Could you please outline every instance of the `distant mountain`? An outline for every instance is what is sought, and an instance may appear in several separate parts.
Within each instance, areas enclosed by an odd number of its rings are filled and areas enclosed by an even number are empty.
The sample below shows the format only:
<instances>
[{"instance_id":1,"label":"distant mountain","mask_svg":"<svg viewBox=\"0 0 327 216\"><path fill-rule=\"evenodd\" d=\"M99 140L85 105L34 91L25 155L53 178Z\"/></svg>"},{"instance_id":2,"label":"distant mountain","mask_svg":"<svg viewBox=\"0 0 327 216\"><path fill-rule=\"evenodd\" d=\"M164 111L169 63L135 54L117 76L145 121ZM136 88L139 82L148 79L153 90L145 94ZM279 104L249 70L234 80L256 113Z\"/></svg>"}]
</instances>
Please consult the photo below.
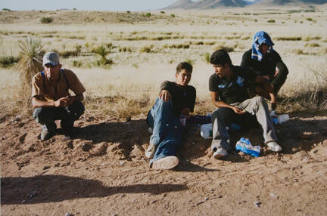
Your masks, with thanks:
<instances>
[{"instance_id":1,"label":"distant mountain","mask_svg":"<svg viewBox=\"0 0 327 216\"><path fill-rule=\"evenodd\" d=\"M258 4L263 5L276 5L297 4L323 4L327 3L327 0L179 0L174 3L166 8L167 9L210 9L222 7L244 7L250 5L254 5Z\"/></svg>"}]
</instances>

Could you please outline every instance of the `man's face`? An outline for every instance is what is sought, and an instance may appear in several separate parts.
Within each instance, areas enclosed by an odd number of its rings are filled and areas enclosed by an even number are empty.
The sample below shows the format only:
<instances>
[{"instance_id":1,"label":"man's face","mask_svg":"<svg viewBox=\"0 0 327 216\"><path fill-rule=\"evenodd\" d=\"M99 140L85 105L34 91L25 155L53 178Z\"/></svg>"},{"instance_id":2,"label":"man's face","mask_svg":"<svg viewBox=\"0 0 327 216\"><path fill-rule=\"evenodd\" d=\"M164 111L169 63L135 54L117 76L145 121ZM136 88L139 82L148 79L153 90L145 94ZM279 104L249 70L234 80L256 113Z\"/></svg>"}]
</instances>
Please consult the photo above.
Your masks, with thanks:
<instances>
[{"instance_id":1,"label":"man's face","mask_svg":"<svg viewBox=\"0 0 327 216\"><path fill-rule=\"evenodd\" d=\"M267 44L261 44L259 48L261 52L261 53L265 55L268 51L269 47Z\"/></svg>"},{"instance_id":2,"label":"man's face","mask_svg":"<svg viewBox=\"0 0 327 216\"><path fill-rule=\"evenodd\" d=\"M228 75L229 65L227 64L223 65L213 65L216 75L221 78L226 77Z\"/></svg>"},{"instance_id":3,"label":"man's face","mask_svg":"<svg viewBox=\"0 0 327 216\"><path fill-rule=\"evenodd\" d=\"M58 77L59 72L61 68L61 65L59 64L55 66L54 66L50 64L46 64L45 66L44 64L45 75L48 80L52 81L57 79Z\"/></svg>"},{"instance_id":4,"label":"man's face","mask_svg":"<svg viewBox=\"0 0 327 216\"><path fill-rule=\"evenodd\" d=\"M183 69L178 73L176 75L176 83L179 85L184 86L188 85L188 84L190 81L191 77L191 73L184 69Z\"/></svg>"}]
</instances>

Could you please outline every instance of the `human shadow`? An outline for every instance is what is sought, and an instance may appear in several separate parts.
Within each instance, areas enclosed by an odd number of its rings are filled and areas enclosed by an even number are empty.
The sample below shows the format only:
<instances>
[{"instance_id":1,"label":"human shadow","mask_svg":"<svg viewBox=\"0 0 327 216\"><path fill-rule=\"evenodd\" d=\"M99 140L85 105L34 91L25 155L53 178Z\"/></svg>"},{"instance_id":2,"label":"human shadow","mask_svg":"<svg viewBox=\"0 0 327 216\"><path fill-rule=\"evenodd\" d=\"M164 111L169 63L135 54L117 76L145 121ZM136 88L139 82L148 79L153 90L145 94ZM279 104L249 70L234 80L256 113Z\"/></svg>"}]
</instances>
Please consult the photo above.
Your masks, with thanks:
<instances>
[{"instance_id":1,"label":"human shadow","mask_svg":"<svg viewBox=\"0 0 327 216\"><path fill-rule=\"evenodd\" d=\"M60 175L41 175L43 176L25 177L5 177L1 179L1 205L10 204L31 204L40 203L59 202L67 200L82 198L101 197L105 197L120 193L143 193L158 194L177 191L188 190L187 186L183 184L140 184L121 186L106 186L100 181Z\"/></svg>"},{"instance_id":2,"label":"human shadow","mask_svg":"<svg viewBox=\"0 0 327 216\"><path fill-rule=\"evenodd\" d=\"M279 139L279 141L283 148L283 153L288 154L293 154L297 152L302 150L306 151L310 151L315 145L327 139L327 119L314 119L304 120L299 118L295 118L286 122L281 125L277 125L276 129Z\"/></svg>"},{"instance_id":3,"label":"human shadow","mask_svg":"<svg viewBox=\"0 0 327 216\"><path fill-rule=\"evenodd\" d=\"M180 159L181 157L182 159L178 167L175 168L175 171L193 172L207 172L220 171L217 169L213 169L200 166L192 163L188 160L183 159L181 155L178 155Z\"/></svg>"},{"instance_id":4,"label":"human shadow","mask_svg":"<svg viewBox=\"0 0 327 216\"><path fill-rule=\"evenodd\" d=\"M78 128L74 138L88 140L92 141L93 145L102 142L119 143L119 147L127 160L132 150L134 145L141 145L147 143L149 139L149 134L147 131L145 120L132 120L127 122L104 122L96 124L88 125L84 127Z\"/></svg>"}]
</instances>

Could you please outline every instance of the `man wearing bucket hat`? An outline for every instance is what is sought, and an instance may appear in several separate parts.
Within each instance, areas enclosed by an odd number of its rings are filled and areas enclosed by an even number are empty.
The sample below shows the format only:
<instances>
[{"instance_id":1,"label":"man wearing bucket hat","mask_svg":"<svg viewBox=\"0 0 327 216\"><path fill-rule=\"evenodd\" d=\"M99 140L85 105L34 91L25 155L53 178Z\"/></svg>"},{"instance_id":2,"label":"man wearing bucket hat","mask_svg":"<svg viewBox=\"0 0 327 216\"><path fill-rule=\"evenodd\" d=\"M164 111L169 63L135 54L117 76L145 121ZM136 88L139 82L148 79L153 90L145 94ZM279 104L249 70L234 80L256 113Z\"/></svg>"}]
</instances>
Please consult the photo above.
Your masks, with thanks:
<instances>
[{"instance_id":1,"label":"man wearing bucket hat","mask_svg":"<svg viewBox=\"0 0 327 216\"><path fill-rule=\"evenodd\" d=\"M41 137L40 135L41 140L46 140L55 135L56 129L55 120L60 120L61 127L67 137L71 137L73 134L73 127L74 121L78 119L84 112L84 106L81 101L83 100L85 89L75 73L67 69L62 69L62 65L60 63L58 54L54 52L47 52L43 57L43 64L44 70L33 77L32 82L32 105L34 109L33 116L42 126ZM74 95L70 95L69 89L74 93Z\"/></svg>"},{"instance_id":2,"label":"man wearing bucket hat","mask_svg":"<svg viewBox=\"0 0 327 216\"><path fill-rule=\"evenodd\" d=\"M255 71L257 75L256 80L256 84L255 91L260 95L270 100L271 106L273 110L276 106L276 97L278 92L284 83L286 79L288 74L288 70L286 66L282 60L280 56L273 48L274 44L270 37L267 33L263 31L258 31L254 36L253 41L252 48L244 53L242 59L241 66L244 67L249 68Z\"/></svg>"}]
</instances>

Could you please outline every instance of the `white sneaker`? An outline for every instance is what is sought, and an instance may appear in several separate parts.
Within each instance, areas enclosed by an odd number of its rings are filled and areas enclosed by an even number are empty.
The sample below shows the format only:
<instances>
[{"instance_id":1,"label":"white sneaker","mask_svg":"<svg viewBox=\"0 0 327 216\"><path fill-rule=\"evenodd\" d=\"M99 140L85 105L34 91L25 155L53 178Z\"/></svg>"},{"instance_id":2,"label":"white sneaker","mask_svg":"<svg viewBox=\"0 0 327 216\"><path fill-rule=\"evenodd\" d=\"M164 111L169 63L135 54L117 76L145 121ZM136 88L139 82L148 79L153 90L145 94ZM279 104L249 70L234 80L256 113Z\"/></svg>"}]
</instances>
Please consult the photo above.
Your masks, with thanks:
<instances>
[{"instance_id":1,"label":"white sneaker","mask_svg":"<svg viewBox=\"0 0 327 216\"><path fill-rule=\"evenodd\" d=\"M175 156L169 156L153 161L152 166L153 169L156 169L167 170L175 168L179 163L179 161L177 157Z\"/></svg>"},{"instance_id":2,"label":"white sneaker","mask_svg":"<svg viewBox=\"0 0 327 216\"><path fill-rule=\"evenodd\" d=\"M156 150L156 146L150 143L146 151L145 152L145 157L149 159L153 158L154 155Z\"/></svg>"},{"instance_id":3,"label":"white sneaker","mask_svg":"<svg viewBox=\"0 0 327 216\"><path fill-rule=\"evenodd\" d=\"M220 158L228 155L227 151L223 148L221 147L216 147L218 148L213 148L213 157L216 159L220 159Z\"/></svg>"},{"instance_id":4,"label":"white sneaker","mask_svg":"<svg viewBox=\"0 0 327 216\"><path fill-rule=\"evenodd\" d=\"M268 143L267 142L268 149L274 152L278 152L282 151L282 148L277 142L273 141Z\"/></svg>"},{"instance_id":5,"label":"white sneaker","mask_svg":"<svg viewBox=\"0 0 327 216\"><path fill-rule=\"evenodd\" d=\"M220 140L212 140L211 147L211 149L213 153L214 158L217 159L218 159L227 155L228 154L226 149L224 147L228 145L228 144L225 143L225 144ZM226 142L228 142L227 140Z\"/></svg>"}]
</instances>

